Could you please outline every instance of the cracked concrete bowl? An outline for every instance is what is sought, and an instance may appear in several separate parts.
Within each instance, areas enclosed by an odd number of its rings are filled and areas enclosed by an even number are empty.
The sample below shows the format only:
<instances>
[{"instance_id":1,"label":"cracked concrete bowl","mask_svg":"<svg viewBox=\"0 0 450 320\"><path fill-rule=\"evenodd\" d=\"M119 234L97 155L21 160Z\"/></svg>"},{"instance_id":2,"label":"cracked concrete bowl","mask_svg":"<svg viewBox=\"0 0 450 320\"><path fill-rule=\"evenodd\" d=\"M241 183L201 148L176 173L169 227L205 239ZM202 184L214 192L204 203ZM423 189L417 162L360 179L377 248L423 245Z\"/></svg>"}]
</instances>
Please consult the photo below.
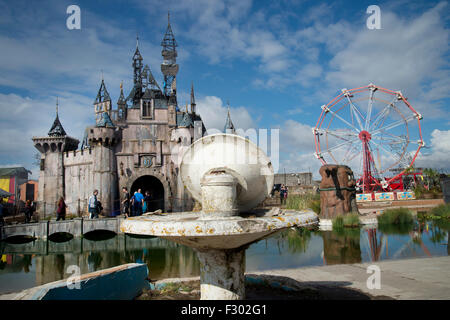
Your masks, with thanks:
<instances>
[{"instance_id":1,"label":"cracked concrete bowl","mask_svg":"<svg viewBox=\"0 0 450 320\"><path fill-rule=\"evenodd\" d=\"M252 216L245 218L239 216L213 219L201 219L198 212L187 212L175 213L164 215L153 215L128 218L122 222L120 229L125 233L156 236L198 249L233 249L257 241L266 237L285 228L297 226L298 227L304 227L314 225L318 223L318 218L316 214L310 210L302 211L296 211L288 210L274 216L269 216L265 214L258 216ZM270 214L270 209L265 212Z\"/></svg>"},{"instance_id":2,"label":"cracked concrete bowl","mask_svg":"<svg viewBox=\"0 0 450 320\"><path fill-rule=\"evenodd\" d=\"M241 212L254 208L264 200L272 190L274 178L274 171L270 159L266 156L265 152L249 140L237 135L219 133L212 135L206 136L194 142L184 153L180 167L181 179L193 198L202 203L201 190L201 182L203 177L207 174L212 172L223 171L232 175L237 179L236 198L237 211Z\"/></svg>"}]
</instances>

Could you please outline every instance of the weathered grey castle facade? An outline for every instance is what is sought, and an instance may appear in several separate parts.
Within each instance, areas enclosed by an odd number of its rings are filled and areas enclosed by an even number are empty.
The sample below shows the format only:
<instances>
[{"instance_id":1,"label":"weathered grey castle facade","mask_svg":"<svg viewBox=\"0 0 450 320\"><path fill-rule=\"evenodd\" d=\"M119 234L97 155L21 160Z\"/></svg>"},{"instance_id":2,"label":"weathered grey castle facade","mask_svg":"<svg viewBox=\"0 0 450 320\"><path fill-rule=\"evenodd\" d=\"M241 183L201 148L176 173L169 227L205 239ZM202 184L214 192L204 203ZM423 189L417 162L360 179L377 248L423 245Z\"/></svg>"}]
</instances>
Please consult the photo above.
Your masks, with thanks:
<instances>
[{"instance_id":1,"label":"weathered grey castle facade","mask_svg":"<svg viewBox=\"0 0 450 320\"><path fill-rule=\"evenodd\" d=\"M80 141L67 135L59 120L57 110L56 119L46 137L33 137L34 146L40 151L41 155L38 200L38 211L49 213L55 212L55 204L59 197L64 197L70 213L81 214L87 211L87 202L94 189L99 189L99 198L107 215L119 213L122 187L127 187L131 194L139 188L150 191L153 201L152 209L160 208L166 211L189 210L193 202L183 185L179 176L179 163L182 149L204 134L206 130L196 108L193 87L191 89L191 101L190 110L180 111L177 106L176 77L178 71L176 43L169 21L166 33L161 44L163 61L160 67L165 80L161 89L147 65L143 65L137 42L136 49L132 60L134 85L126 99L122 87L115 110L103 79L94 104L96 124L87 128L80 148L78 148Z\"/></svg>"}]
</instances>

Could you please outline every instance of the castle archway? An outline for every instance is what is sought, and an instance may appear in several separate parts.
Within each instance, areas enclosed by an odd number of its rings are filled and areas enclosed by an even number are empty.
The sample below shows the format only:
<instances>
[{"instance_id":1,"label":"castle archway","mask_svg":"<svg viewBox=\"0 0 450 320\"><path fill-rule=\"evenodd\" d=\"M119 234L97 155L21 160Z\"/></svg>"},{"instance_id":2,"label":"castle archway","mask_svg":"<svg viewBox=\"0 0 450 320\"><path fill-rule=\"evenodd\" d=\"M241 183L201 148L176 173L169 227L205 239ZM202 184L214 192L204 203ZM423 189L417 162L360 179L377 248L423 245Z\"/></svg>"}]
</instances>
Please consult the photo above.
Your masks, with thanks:
<instances>
[{"instance_id":1,"label":"castle archway","mask_svg":"<svg viewBox=\"0 0 450 320\"><path fill-rule=\"evenodd\" d=\"M130 189L130 193L131 197L139 188L144 196L146 191L149 191L151 199L148 210L146 211L154 211L160 209L164 212L164 204L165 196L164 187L160 180L154 176L150 175L143 175L135 180L132 185Z\"/></svg>"}]
</instances>

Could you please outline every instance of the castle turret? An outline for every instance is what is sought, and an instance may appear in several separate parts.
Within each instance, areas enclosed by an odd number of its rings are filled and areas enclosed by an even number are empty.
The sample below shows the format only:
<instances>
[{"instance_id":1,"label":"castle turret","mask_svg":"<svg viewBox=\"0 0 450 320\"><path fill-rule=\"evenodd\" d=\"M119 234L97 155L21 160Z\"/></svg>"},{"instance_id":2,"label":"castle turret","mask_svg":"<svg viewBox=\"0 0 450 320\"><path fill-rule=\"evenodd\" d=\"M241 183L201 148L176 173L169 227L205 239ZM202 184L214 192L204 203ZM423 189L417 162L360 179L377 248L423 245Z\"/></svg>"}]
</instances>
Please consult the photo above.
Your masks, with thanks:
<instances>
[{"instance_id":1,"label":"castle turret","mask_svg":"<svg viewBox=\"0 0 450 320\"><path fill-rule=\"evenodd\" d=\"M107 90L103 78L96 98L94 102L94 105L96 117L96 121L98 121L102 118L102 113L106 112L110 116L111 116L112 106L111 99Z\"/></svg>"},{"instance_id":2,"label":"castle turret","mask_svg":"<svg viewBox=\"0 0 450 320\"><path fill-rule=\"evenodd\" d=\"M97 119L95 126L88 129L87 137L88 143L92 151L94 161L92 174L93 178L92 193L95 188L99 191L97 198L102 204L103 209L106 214L111 214L118 209L119 204L113 201L118 198L117 177L117 170L114 147L120 140L120 132L116 127L111 119L109 112L104 110Z\"/></svg>"},{"instance_id":3,"label":"castle turret","mask_svg":"<svg viewBox=\"0 0 450 320\"><path fill-rule=\"evenodd\" d=\"M121 83L120 86L120 94L119 98L117 102L118 110L118 121L121 122L125 121L127 117L127 106L125 98L123 92L123 83Z\"/></svg>"},{"instance_id":4,"label":"castle turret","mask_svg":"<svg viewBox=\"0 0 450 320\"><path fill-rule=\"evenodd\" d=\"M143 93L143 83L142 79L143 67L143 59L140 53L139 48L139 39L137 36L136 45L136 49L132 59L133 63L132 62L133 70L133 77L134 85L127 99L127 100L132 102L132 108L139 108L140 100Z\"/></svg>"},{"instance_id":5,"label":"castle turret","mask_svg":"<svg viewBox=\"0 0 450 320\"><path fill-rule=\"evenodd\" d=\"M65 192L64 165L64 161L63 152L76 150L80 141L67 135L59 119L58 104L58 99L56 105L56 117L46 137L32 137L35 148L41 153L39 186L38 199L38 211L48 213L54 213L56 203L60 197L66 197Z\"/></svg>"}]
</instances>

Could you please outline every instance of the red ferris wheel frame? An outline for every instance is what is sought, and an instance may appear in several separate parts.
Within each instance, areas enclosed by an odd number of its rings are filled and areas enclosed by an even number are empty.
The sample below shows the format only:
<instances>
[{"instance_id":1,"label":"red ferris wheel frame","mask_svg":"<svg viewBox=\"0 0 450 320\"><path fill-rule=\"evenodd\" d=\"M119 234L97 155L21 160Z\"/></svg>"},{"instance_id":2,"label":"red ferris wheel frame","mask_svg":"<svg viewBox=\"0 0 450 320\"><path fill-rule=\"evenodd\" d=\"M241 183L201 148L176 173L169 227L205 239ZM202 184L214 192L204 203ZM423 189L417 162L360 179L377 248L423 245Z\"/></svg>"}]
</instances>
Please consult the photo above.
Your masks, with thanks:
<instances>
[{"instance_id":1,"label":"red ferris wheel frame","mask_svg":"<svg viewBox=\"0 0 450 320\"><path fill-rule=\"evenodd\" d=\"M355 129L353 140L359 140L361 144L362 164L362 172L361 176L357 181L357 185L359 185L364 193L376 190L390 191L392 183L404 174L406 169L412 166L416 159L420 150L424 145L420 122L424 117L414 109L400 91L394 91L377 86L373 84L348 90L343 88L341 93L327 104L321 107L322 111L313 131L315 143L315 157L320 160L322 164L328 164L322 155L325 153L329 154L333 160L338 163L332 153L328 143L328 135L333 135L332 131L329 127L334 119L339 119ZM372 134L376 134L380 132L380 128L388 130L405 123L407 142L402 154L398 156L398 161L382 172L385 172L401 161L406 152L406 148L410 142L409 139L408 121L417 120L418 128L419 140L414 142L418 143L418 147L411 159L401 172L390 178L377 176L375 166L375 162L371 148L371 144L375 144L385 150L383 146L372 141ZM407 118L400 113L401 119L384 127L383 126L390 108L400 101L413 113ZM352 100L355 94L360 94L364 92L368 92L369 96L366 116L362 115L361 111L355 106ZM377 129L375 125L370 126L373 102L376 101L388 104L377 114L376 121L380 125ZM358 120L359 128L340 116L339 111L348 105L352 121ZM393 96L393 100L390 102L375 98L375 91L379 91L387 94ZM329 113L332 117L327 126L324 125L325 119ZM323 147L320 136L325 135L325 144ZM345 99L345 103L342 107L338 104ZM373 126L375 130L368 130ZM364 125L361 120L365 121Z\"/></svg>"}]
</instances>

